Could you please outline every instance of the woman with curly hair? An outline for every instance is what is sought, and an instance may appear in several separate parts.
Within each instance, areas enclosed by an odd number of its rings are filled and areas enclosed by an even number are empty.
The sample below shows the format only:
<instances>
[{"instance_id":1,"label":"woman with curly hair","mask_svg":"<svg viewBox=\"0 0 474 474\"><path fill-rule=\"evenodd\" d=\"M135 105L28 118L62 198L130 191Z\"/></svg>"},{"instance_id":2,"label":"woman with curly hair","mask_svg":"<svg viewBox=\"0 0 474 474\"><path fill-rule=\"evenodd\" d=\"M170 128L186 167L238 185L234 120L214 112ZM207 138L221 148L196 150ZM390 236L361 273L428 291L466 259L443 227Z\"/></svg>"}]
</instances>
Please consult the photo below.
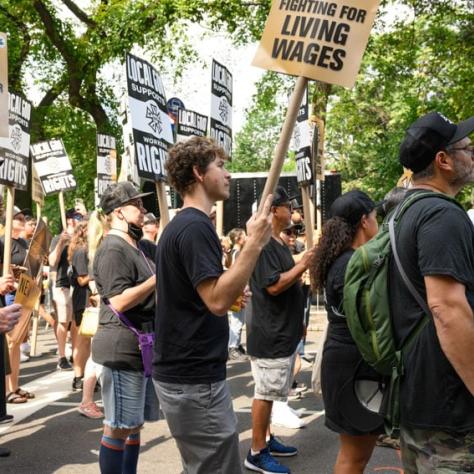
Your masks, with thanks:
<instances>
[{"instance_id":1,"label":"woman with curly hair","mask_svg":"<svg viewBox=\"0 0 474 474\"><path fill-rule=\"evenodd\" d=\"M343 295L345 270L354 251L369 240L377 233L378 227L374 202L364 193L358 190L353 190L336 199L330 209L331 217L326 223L310 269L314 291L324 290L329 324L327 338L324 346L321 371L321 386L325 409L325 423L328 428L338 433L340 437L340 447L334 470L335 474L362 474L371 456L378 434L383 432L383 420L376 419L373 429L365 430L356 425L346 411L358 405L358 400L348 400L345 387L352 382L355 372L363 370L365 374L373 372L371 368L364 363L350 333L343 311ZM356 398L352 389L350 396Z\"/></svg>"}]
</instances>

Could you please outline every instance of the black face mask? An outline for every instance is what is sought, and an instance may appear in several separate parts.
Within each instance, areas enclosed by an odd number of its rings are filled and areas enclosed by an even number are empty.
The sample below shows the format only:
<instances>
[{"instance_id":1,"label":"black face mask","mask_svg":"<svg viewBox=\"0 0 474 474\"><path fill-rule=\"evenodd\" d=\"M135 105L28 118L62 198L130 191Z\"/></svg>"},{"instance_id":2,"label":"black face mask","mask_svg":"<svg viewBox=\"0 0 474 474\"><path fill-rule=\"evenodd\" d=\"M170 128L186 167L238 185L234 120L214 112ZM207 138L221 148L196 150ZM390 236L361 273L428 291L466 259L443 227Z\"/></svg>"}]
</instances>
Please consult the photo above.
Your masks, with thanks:
<instances>
[{"instance_id":1,"label":"black face mask","mask_svg":"<svg viewBox=\"0 0 474 474\"><path fill-rule=\"evenodd\" d=\"M143 232L142 227L140 227L132 223L129 223L126 219L122 214L123 217L128 226L127 233L131 238L138 242L138 241L142 239L143 235Z\"/></svg>"}]
</instances>

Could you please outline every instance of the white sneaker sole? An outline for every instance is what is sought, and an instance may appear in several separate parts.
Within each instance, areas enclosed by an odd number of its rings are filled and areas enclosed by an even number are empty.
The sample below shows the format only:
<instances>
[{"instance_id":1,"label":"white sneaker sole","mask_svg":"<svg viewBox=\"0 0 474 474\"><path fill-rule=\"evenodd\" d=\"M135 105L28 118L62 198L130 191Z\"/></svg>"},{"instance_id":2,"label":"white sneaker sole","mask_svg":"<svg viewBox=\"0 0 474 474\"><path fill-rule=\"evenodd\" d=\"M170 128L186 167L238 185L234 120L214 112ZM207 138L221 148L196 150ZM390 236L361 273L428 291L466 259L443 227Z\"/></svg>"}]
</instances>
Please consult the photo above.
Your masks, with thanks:
<instances>
[{"instance_id":1,"label":"white sneaker sole","mask_svg":"<svg viewBox=\"0 0 474 474\"><path fill-rule=\"evenodd\" d=\"M244 460L244 465L246 468L255 472L258 472L262 474L280 474L282 473L277 473L274 471L267 471L252 464L247 461L247 459Z\"/></svg>"},{"instance_id":2,"label":"white sneaker sole","mask_svg":"<svg viewBox=\"0 0 474 474\"><path fill-rule=\"evenodd\" d=\"M270 451L270 454L274 457L292 457L297 455L298 453L298 451L297 451L293 453L286 453L274 452Z\"/></svg>"}]
</instances>

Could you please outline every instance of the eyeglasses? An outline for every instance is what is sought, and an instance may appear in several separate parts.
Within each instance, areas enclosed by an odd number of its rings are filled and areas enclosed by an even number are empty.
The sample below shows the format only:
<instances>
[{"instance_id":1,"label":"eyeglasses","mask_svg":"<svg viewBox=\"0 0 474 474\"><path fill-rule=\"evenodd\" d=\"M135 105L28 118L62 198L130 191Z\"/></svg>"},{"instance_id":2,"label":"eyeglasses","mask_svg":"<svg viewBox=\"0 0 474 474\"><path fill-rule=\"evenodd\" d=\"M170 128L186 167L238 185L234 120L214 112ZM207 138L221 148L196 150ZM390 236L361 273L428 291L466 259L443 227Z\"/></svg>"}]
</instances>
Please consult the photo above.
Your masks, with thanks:
<instances>
[{"instance_id":1,"label":"eyeglasses","mask_svg":"<svg viewBox=\"0 0 474 474\"><path fill-rule=\"evenodd\" d=\"M123 206L127 206L128 205L136 207L140 209L144 208L143 207L143 201L140 199L136 199L127 202L123 204Z\"/></svg>"},{"instance_id":2,"label":"eyeglasses","mask_svg":"<svg viewBox=\"0 0 474 474\"><path fill-rule=\"evenodd\" d=\"M464 151L472 156L474 156L474 146L470 145L460 148L448 148L447 152L452 151Z\"/></svg>"}]
</instances>

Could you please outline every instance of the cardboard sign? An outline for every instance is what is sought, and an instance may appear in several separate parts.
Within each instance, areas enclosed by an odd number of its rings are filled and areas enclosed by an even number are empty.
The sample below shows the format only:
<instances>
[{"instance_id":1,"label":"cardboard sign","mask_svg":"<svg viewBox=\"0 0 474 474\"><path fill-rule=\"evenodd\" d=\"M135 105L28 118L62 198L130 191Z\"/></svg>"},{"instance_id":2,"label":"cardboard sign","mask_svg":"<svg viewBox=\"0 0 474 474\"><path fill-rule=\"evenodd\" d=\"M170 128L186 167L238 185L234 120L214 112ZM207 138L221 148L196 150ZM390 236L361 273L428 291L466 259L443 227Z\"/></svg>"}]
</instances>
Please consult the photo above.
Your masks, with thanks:
<instances>
[{"instance_id":1,"label":"cardboard sign","mask_svg":"<svg viewBox=\"0 0 474 474\"><path fill-rule=\"evenodd\" d=\"M180 109L178 110L177 133L177 141L183 141L192 136L204 137L207 135L208 121L208 117L200 114L190 110Z\"/></svg>"},{"instance_id":2,"label":"cardboard sign","mask_svg":"<svg viewBox=\"0 0 474 474\"><path fill-rule=\"evenodd\" d=\"M34 234L31 240L25 260L24 265L27 269L27 273L36 280L42 267L45 257L49 255L49 251L52 235L42 218L38 219Z\"/></svg>"},{"instance_id":3,"label":"cardboard sign","mask_svg":"<svg viewBox=\"0 0 474 474\"><path fill-rule=\"evenodd\" d=\"M116 141L114 137L107 135L97 134L97 195L99 199L101 198L107 188L113 183L117 182L117 162Z\"/></svg>"},{"instance_id":4,"label":"cardboard sign","mask_svg":"<svg viewBox=\"0 0 474 474\"><path fill-rule=\"evenodd\" d=\"M29 150L30 140L30 122L32 106L30 102L18 95L11 93L9 95L9 132L7 137L0 137L0 183L25 191L28 186Z\"/></svg>"},{"instance_id":5,"label":"cardboard sign","mask_svg":"<svg viewBox=\"0 0 474 474\"><path fill-rule=\"evenodd\" d=\"M62 140L58 139L38 143L31 145L30 149L33 165L40 180L43 190L44 195L48 196L63 191L69 191L75 189L77 185L75 178L72 172L72 167L64 146Z\"/></svg>"},{"instance_id":6,"label":"cardboard sign","mask_svg":"<svg viewBox=\"0 0 474 474\"><path fill-rule=\"evenodd\" d=\"M8 110L9 106L8 87L8 65L7 42L7 35L0 32L0 137L9 137L9 117Z\"/></svg>"},{"instance_id":7,"label":"cardboard sign","mask_svg":"<svg viewBox=\"0 0 474 474\"><path fill-rule=\"evenodd\" d=\"M261 68L353 88L380 0L336 0L331 2L312 0L273 0L271 9L258 50L252 64Z\"/></svg>"},{"instance_id":8,"label":"cardboard sign","mask_svg":"<svg viewBox=\"0 0 474 474\"><path fill-rule=\"evenodd\" d=\"M210 132L210 137L214 139L225 151L229 158L232 156L232 111L233 89L232 76L228 69L213 59L212 64L211 99L211 109Z\"/></svg>"},{"instance_id":9,"label":"cardboard sign","mask_svg":"<svg viewBox=\"0 0 474 474\"><path fill-rule=\"evenodd\" d=\"M311 184L313 180L311 157L311 152L312 132L309 121L308 91L306 88L301 106L299 110L293 136L293 148L296 153L295 157L297 174L297 181L300 186L305 186Z\"/></svg>"},{"instance_id":10,"label":"cardboard sign","mask_svg":"<svg viewBox=\"0 0 474 474\"><path fill-rule=\"evenodd\" d=\"M165 163L167 158L167 150L174 142L170 118L167 113L165 92L161 78L156 69L146 61L127 53L126 60L126 70L131 124L133 133L135 156L139 177L154 181L166 179Z\"/></svg>"}]
</instances>

